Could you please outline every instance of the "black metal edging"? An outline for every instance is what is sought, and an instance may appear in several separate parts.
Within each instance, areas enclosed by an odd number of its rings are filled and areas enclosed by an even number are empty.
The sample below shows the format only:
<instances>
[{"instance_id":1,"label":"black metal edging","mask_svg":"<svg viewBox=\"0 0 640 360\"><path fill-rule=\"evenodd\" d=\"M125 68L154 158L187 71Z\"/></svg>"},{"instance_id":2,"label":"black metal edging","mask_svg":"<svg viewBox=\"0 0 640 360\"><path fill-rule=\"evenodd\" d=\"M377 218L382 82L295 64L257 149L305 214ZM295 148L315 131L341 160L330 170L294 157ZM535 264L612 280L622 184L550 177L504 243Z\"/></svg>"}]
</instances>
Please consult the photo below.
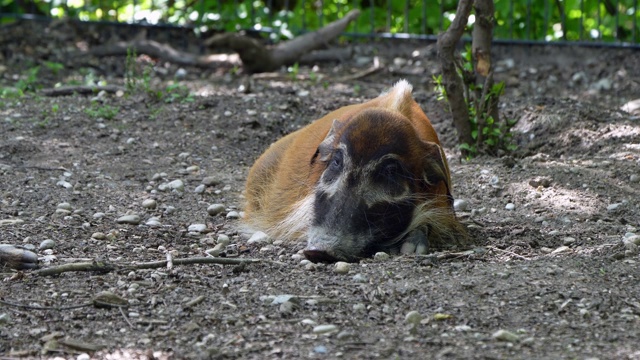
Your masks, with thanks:
<instances>
[{"instance_id":1,"label":"black metal edging","mask_svg":"<svg viewBox=\"0 0 640 360\"><path fill-rule=\"evenodd\" d=\"M580 41L573 41L561 40L555 41L533 40L503 39L494 39L493 44L510 45L547 46L570 46L594 48L607 48L640 49L640 44L624 42ZM412 40L429 41L434 42L438 40L438 35L427 35L404 33L364 33L346 32L341 35L357 39L361 38L395 40ZM104 25L127 26L168 29L194 29L194 26L177 25L164 23L156 24L151 24L136 22L129 23L123 22L100 20L82 21L84 20L74 19L76 21ZM23 20L46 22L50 22L54 20L53 18L39 15L27 14L10 14L0 13L0 19L5 17ZM273 33L266 27L256 32L269 33ZM471 38L463 38L462 41L469 42ZM299 35L306 32L301 32Z\"/></svg>"}]
</instances>

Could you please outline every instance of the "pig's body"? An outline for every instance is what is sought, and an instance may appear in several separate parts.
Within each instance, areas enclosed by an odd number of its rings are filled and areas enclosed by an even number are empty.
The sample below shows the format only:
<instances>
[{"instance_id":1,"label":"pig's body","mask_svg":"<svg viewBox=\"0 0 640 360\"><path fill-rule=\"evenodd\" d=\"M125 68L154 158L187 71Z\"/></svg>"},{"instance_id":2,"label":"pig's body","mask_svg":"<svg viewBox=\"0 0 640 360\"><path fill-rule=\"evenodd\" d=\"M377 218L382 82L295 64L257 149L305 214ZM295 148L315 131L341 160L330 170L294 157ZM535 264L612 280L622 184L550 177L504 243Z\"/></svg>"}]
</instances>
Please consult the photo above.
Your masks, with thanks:
<instances>
[{"instance_id":1,"label":"pig's body","mask_svg":"<svg viewBox=\"0 0 640 360\"><path fill-rule=\"evenodd\" d=\"M356 260L370 255L377 251L400 251L404 253L425 253L429 245L455 244L465 239L465 231L456 219L452 206L451 186L448 166L437 136L428 119L411 95L411 86L405 81L400 81L388 92L373 100L360 104L343 107L274 143L256 162L250 171L246 188L247 203L245 221L250 227L264 231L273 237L288 240L307 240L306 256L314 261Z\"/></svg>"}]
</instances>

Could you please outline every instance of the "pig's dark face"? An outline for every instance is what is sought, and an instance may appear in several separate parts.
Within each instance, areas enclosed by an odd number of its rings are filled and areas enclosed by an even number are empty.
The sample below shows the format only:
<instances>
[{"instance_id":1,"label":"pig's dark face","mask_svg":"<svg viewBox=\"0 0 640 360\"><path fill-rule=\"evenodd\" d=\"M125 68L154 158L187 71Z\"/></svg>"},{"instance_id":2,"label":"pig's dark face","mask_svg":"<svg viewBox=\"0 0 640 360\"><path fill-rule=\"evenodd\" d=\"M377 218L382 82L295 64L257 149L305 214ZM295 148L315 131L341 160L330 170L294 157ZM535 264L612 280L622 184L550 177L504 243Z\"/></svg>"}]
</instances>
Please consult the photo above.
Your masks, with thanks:
<instances>
[{"instance_id":1,"label":"pig's dark face","mask_svg":"<svg viewBox=\"0 0 640 360\"><path fill-rule=\"evenodd\" d=\"M442 189L442 182L448 182L447 171L438 145L420 140L408 120L399 115L383 110L367 110L345 124L336 122L311 161L323 173L315 186L312 210L313 215L308 233L308 244L304 254L312 261L352 261L373 255L377 251L397 251L408 241L417 246L426 246L428 230L420 214L426 211L425 205L432 202L439 196L447 196L446 204L450 203L448 186L444 194L437 194L435 189Z\"/></svg>"}]
</instances>

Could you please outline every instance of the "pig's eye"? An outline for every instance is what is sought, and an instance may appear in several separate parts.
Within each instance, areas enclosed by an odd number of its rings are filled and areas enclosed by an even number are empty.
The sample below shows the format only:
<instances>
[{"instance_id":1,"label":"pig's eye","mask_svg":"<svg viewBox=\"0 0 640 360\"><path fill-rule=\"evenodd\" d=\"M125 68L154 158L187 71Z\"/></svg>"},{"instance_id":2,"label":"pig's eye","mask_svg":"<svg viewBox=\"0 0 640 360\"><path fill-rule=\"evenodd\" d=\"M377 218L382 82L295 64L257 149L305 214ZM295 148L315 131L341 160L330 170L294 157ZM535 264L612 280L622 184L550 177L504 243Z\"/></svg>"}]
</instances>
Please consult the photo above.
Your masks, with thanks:
<instances>
[{"instance_id":1,"label":"pig's eye","mask_svg":"<svg viewBox=\"0 0 640 360\"><path fill-rule=\"evenodd\" d=\"M390 160L384 163L383 163L378 173L379 177L389 180L394 179L403 174L403 167L398 161L394 160Z\"/></svg>"},{"instance_id":2,"label":"pig's eye","mask_svg":"<svg viewBox=\"0 0 640 360\"><path fill-rule=\"evenodd\" d=\"M394 159L390 159L382 163L378 168L374 176L375 182L382 186L388 191L393 194L400 193L405 190L405 184L408 177L407 171L401 163Z\"/></svg>"},{"instance_id":3,"label":"pig's eye","mask_svg":"<svg viewBox=\"0 0 640 360\"><path fill-rule=\"evenodd\" d=\"M336 150L334 153L327 166L327 168L322 177L322 180L326 183L330 183L334 181L338 177L342 171L343 167L343 152L340 150Z\"/></svg>"},{"instance_id":4,"label":"pig's eye","mask_svg":"<svg viewBox=\"0 0 640 360\"><path fill-rule=\"evenodd\" d=\"M333 157L332 158L329 166L331 170L335 171L339 171L342 169L343 163L343 155L342 151L337 151L335 152Z\"/></svg>"}]
</instances>

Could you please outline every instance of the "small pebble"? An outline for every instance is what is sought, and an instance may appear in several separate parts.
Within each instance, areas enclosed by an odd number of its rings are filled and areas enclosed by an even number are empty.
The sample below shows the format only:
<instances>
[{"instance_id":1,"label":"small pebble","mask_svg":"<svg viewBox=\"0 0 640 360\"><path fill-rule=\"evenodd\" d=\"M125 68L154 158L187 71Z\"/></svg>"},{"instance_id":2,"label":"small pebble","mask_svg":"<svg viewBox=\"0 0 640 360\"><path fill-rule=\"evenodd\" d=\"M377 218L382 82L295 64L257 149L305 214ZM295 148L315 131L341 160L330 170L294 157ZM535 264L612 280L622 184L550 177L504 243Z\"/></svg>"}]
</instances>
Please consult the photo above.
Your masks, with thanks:
<instances>
[{"instance_id":1,"label":"small pebble","mask_svg":"<svg viewBox=\"0 0 640 360\"><path fill-rule=\"evenodd\" d=\"M256 231L250 238L247 242L249 244L262 244L268 242L269 238L269 236L263 232L259 231Z\"/></svg>"},{"instance_id":2,"label":"small pebble","mask_svg":"<svg viewBox=\"0 0 640 360\"><path fill-rule=\"evenodd\" d=\"M467 200L463 199L455 199L454 202L454 210L457 211L463 212L468 210L469 206L469 202Z\"/></svg>"},{"instance_id":3,"label":"small pebble","mask_svg":"<svg viewBox=\"0 0 640 360\"><path fill-rule=\"evenodd\" d=\"M417 311L413 310L414 311L411 311L405 315L405 321L406 323L411 325L416 326L419 324L422 319L422 315Z\"/></svg>"},{"instance_id":4,"label":"small pebble","mask_svg":"<svg viewBox=\"0 0 640 360\"><path fill-rule=\"evenodd\" d=\"M565 237L563 240L563 245L568 246L574 244L576 241L576 239L572 237Z\"/></svg>"},{"instance_id":5,"label":"small pebble","mask_svg":"<svg viewBox=\"0 0 640 360\"><path fill-rule=\"evenodd\" d=\"M191 232L195 232L202 233L206 231L207 229L207 228L206 224L191 224L190 226L189 224L188 231Z\"/></svg>"},{"instance_id":6,"label":"small pebble","mask_svg":"<svg viewBox=\"0 0 640 360\"><path fill-rule=\"evenodd\" d=\"M632 174L629 179L631 183L635 183L640 181L640 175L634 174Z\"/></svg>"},{"instance_id":7,"label":"small pebble","mask_svg":"<svg viewBox=\"0 0 640 360\"><path fill-rule=\"evenodd\" d=\"M187 72L184 68L180 68L176 70L175 76L177 79L181 79L187 76Z\"/></svg>"},{"instance_id":8,"label":"small pebble","mask_svg":"<svg viewBox=\"0 0 640 360\"><path fill-rule=\"evenodd\" d=\"M205 192L206 186L204 184L200 184L194 189L194 193L201 194Z\"/></svg>"},{"instance_id":9,"label":"small pebble","mask_svg":"<svg viewBox=\"0 0 640 360\"><path fill-rule=\"evenodd\" d=\"M226 216L227 219L238 219L240 216L240 214L236 211L230 211Z\"/></svg>"},{"instance_id":10,"label":"small pebble","mask_svg":"<svg viewBox=\"0 0 640 360\"><path fill-rule=\"evenodd\" d=\"M316 321L312 320L313 319L306 318L301 321L301 324L305 325L309 325L314 326L317 324Z\"/></svg>"},{"instance_id":11,"label":"small pebble","mask_svg":"<svg viewBox=\"0 0 640 360\"><path fill-rule=\"evenodd\" d=\"M105 213L101 212L97 212L93 214L93 218L96 219L100 219L104 217L105 215Z\"/></svg>"},{"instance_id":12,"label":"small pebble","mask_svg":"<svg viewBox=\"0 0 640 360\"><path fill-rule=\"evenodd\" d=\"M640 235L632 235L634 236L625 237L624 240L625 243L632 243L636 245L640 246Z\"/></svg>"},{"instance_id":13,"label":"small pebble","mask_svg":"<svg viewBox=\"0 0 640 360\"><path fill-rule=\"evenodd\" d=\"M502 329L497 331L491 336L495 339L501 341L509 342L514 343L518 341L520 337L516 334Z\"/></svg>"},{"instance_id":14,"label":"small pebble","mask_svg":"<svg viewBox=\"0 0 640 360\"><path fill-rule=\"evenodd\" d=\"M346 274L348 273L351 265L345 262L339 261L335 263L334 271L339 274Z\"/></svg>"},{"instance_id":15,"label":"small pebble","mask_svg":"<svg viewBox=\"0 0 640 360\"><path fill-rule=\"evenodd\" d=\"M299 298L297 296L289 294L280 294L282 295L277 295L273 297L271 304L276 305L281 304L285 302L299 302Z\"/></svg>"},{"instance_id":16,"label":"small pebble","mask_svg":"<svg viewBox=\"0 0 640 360\"><path fill-rule=\"evenodd\" d=\"M204 252L211 256L217 256L225 250L226 246L225 244L219 243L214 246L214 248L206 250Z\"/></svg>"},{"instance_id":17,"label":"small pebble","mask_svg":"<svg viewBox=\"0 0 640 360\"><path fill-rule=\"evenodd\" d=\"M91 235L91 238L98 240L102 240L106 239L106 234L105 234L102 232L96 232Z\"/></svg>"},{"instance_id":18,"label":"small pebble","mask_svg":"<svg viewBox=\"0 0 640 360\"><path fill-rule=\"evenodd\" d=\"M161 227L162 225L159 218L155 217L152 217L148 219L145 224L146 225L150 227Z\"/></svg>"},{"instance_id":19,"label":"small pebble","mask_svg":"<svg viewBox=\"0 0 640 360\"><path fill-rule=\"evenodd\" d=\"M336 335L336 338L339 340L345 340L351 338L355 338L356 336L356 335L353 331L343 330Z\"/></svg>"},{"instance_id":20,"label":"small pebble","mask_svg":"<svg viewBox=\"0 0 640 360\"><path fill-rule=\"evenodd\" d=\"M63 187L67 189L71 189L73 186L72 184L66 181L62 180L59 181L55 184L62 187Z\"/></svg>"},{"instance_id":21,"label":"small pebble","mask_svg":"<svg viewBox=\"0 0 640 360\"><path fill-rule=\"evenodd\" d=\"M358 304L354 304L352 307L354 311L362 311L366 310L366 306L362 303L356 303Z\"/></svg>"},{"instance_id":22,"label":"small pebble","mask_svg":"<svg viewBox=\"0 0 640 360\"><path fill-rule=\"evenodd\" d=\"M129 215L125 215L117 219L116 222L120 224L125 224L138 225L141 221L141 219L139 215L135 214L131 214Z\"/></svg>"},{"instance_id":23,"label":"small pebble","mask_svg":"<svg viewBox=\"0 0 640 360\"><path fill-rule=\"evenodd\" d=\"M316 334L325 334L337 331L339 330L337 326L335 325L329 324L325 324L327 325L318 325L313 328L313 333Z\"/></svg>"},{"instance_id":24,"label":"small pebble","mask_svg":"<svg viewBox=\"0 0 640 360\"><path fill-rule=\"evenodd\" d=\"M72 209L72 207L68 202L64 202L57 205L57 209L61 209L69 211L73 210Z\"/></svg>"},{"instance_id":25,"label":"small pebble","mask_svg":"<svg viewBox=\"0 0 640 360\"><path fill-rule=\"evenodd\" d=\"M537 177L535 178L530 180L529 183L530 186L537 188L541 186L545 188L550 187L552 181L551 178L547 177Z\"/></svg>"},{"instance_id":26,"label":"small pebble","mask_svg":"<svg viewBox=\"0 0 640 360\"><path fill-rule=\"evenodd\" d=\"M375 252L374 259L377 261L385 261L389 259L389 254L385 252L377 252L376 254Z\"/></svg>"},{"instance_id":27,"label":"small pebble","mask_svg":"<svg viewBox=\"0 0 640 360\"><path fill-rule=\"evenodd\" d=\"M221 181L218 178L209 176L211 177L207 177L203 178L202 183L203 185L208 186L215 186L219 184L220 184Z\"/></svg>"},{"instance_id":28,"label":"small pebble","mask_svg":"<svg viewBox=\"0 0 640 360\"><path fill-rule=\"evenodd\" d=\"M195 165L193 165L186 168L187 173L188 172L198 172L200 170L199 166Z\"/></svg>"},{"instance_id":29,"label":"small pebble","mask_svg":"<svg viewBox=\"0 0 640 360\"><path fill-rule=\"evenodd\" d=\"M83 354L79 354L76 358L76 360L89 360L91 359L90 355L86 353L81 353Z\"/></svg>"},{"instance_id":30,"label":"small pebble","mask_svg":"<svg viewBox=\"0 0 640 360\"><path fill-rule=\"evenodd\" d=\"M156 200L152 199L145 199L144 201L143 199L142 205L144 208L151 209L155 209L157 205L157 204Z\"/></svg>"},{"instance_id":31,"label":"small pebble","mask_svg":"<svg viewBox=\"0 0 640 360\"><path fill-rule=\"evenodd\" d=\"M166 206L164 212L166 215L170 215L174 213L175 213L176 209L174 206Z\"/></svg>"},{"instance_id":32,"label":"small pebble","mask_svg":"<svg viewBox=\"0 0 640 360\"><path fill-rule=\"evenodd\" d=\"M618 210L622 205L622 203L615 203L607 206L607 210L612 212Z\"/></svg>"},{"instance_id":33,"label":"small pebble","mask_svg":"<svg viewBox=\"0 0 640 360\"><path fill-rule=\"evenodd\" d=\"M357 282L362 283L367 281L366 277L359 273L357 274L355 274L352 278L353 281Z\"/></svg>"},{"instance_id":34,"label":"small pebble","mask_svg":"<svg viewBox=\"0 0 640 360\"><path fill-rule=\"evenodd\" d=\"M314 348L314 352L320 354L326 354L328 351L326 347L327 346L320 345L315 347Z\"/></svg>"},{"instance_id":35,"label":"small pebble","mask_svg":"<svg viewBox=\"0 0 640 360\"><path fill-rule=\"evenodd\" d=\"M511 203L507 203L509 204L506 204L505 209L508 210L515 210L515 204Z\"/></svg>"},{"instance_id":36,"label":"small pebble","mask_svg":"<svg viewBox=\"0 0 640 360\"><path fill-rule=\"evenodd\" d=\"M216 216L226 210L225 209L224 205L220 204L211 204L207 209L207 213L212 216Z\"/></svg>"},{"instance_id":37,"label":"small pebble","mask_svg":"<svg viewBox=\"0 0 640 360\"><path fill-rule=\"evenodd\" d=\"M44 240L40 243L39 250L43 250L52 249L55 247L55 243L54 241L50 239L45 239L47 240Z\"/></svg>"},{"instance_id":38,"label":"small pebble","mask_svg":"<svg viewBox=\"0 0 640 360\"><path fill-rule=\"evenodd\" d=\"M184 191L184 182L181 180L179 179L169 182L167 185L168 188L173 189L177 191Z\"/></svg>"},{"instance_id":39,"label":"small pebble","mask_svg":"<svg viewBox=\"0 0 640 360\"><path fill-rule=\"evenodd\" d=\"M560 246L551 252L551 254L556 254L568 251L571 249L567 246Z\"/></svg>"},{"instance_id":40,"label":"small pebble","mask_svg":"<svg viewBox=\"0 0 640 360\"><path fill-rule=\"evenodd\" d=\"M230 239L228 235L224 234L219 234L217 238L217 242L218 244L222 244L226 246L227 245L230 243Z\"/></svg>"}]
</instances>

